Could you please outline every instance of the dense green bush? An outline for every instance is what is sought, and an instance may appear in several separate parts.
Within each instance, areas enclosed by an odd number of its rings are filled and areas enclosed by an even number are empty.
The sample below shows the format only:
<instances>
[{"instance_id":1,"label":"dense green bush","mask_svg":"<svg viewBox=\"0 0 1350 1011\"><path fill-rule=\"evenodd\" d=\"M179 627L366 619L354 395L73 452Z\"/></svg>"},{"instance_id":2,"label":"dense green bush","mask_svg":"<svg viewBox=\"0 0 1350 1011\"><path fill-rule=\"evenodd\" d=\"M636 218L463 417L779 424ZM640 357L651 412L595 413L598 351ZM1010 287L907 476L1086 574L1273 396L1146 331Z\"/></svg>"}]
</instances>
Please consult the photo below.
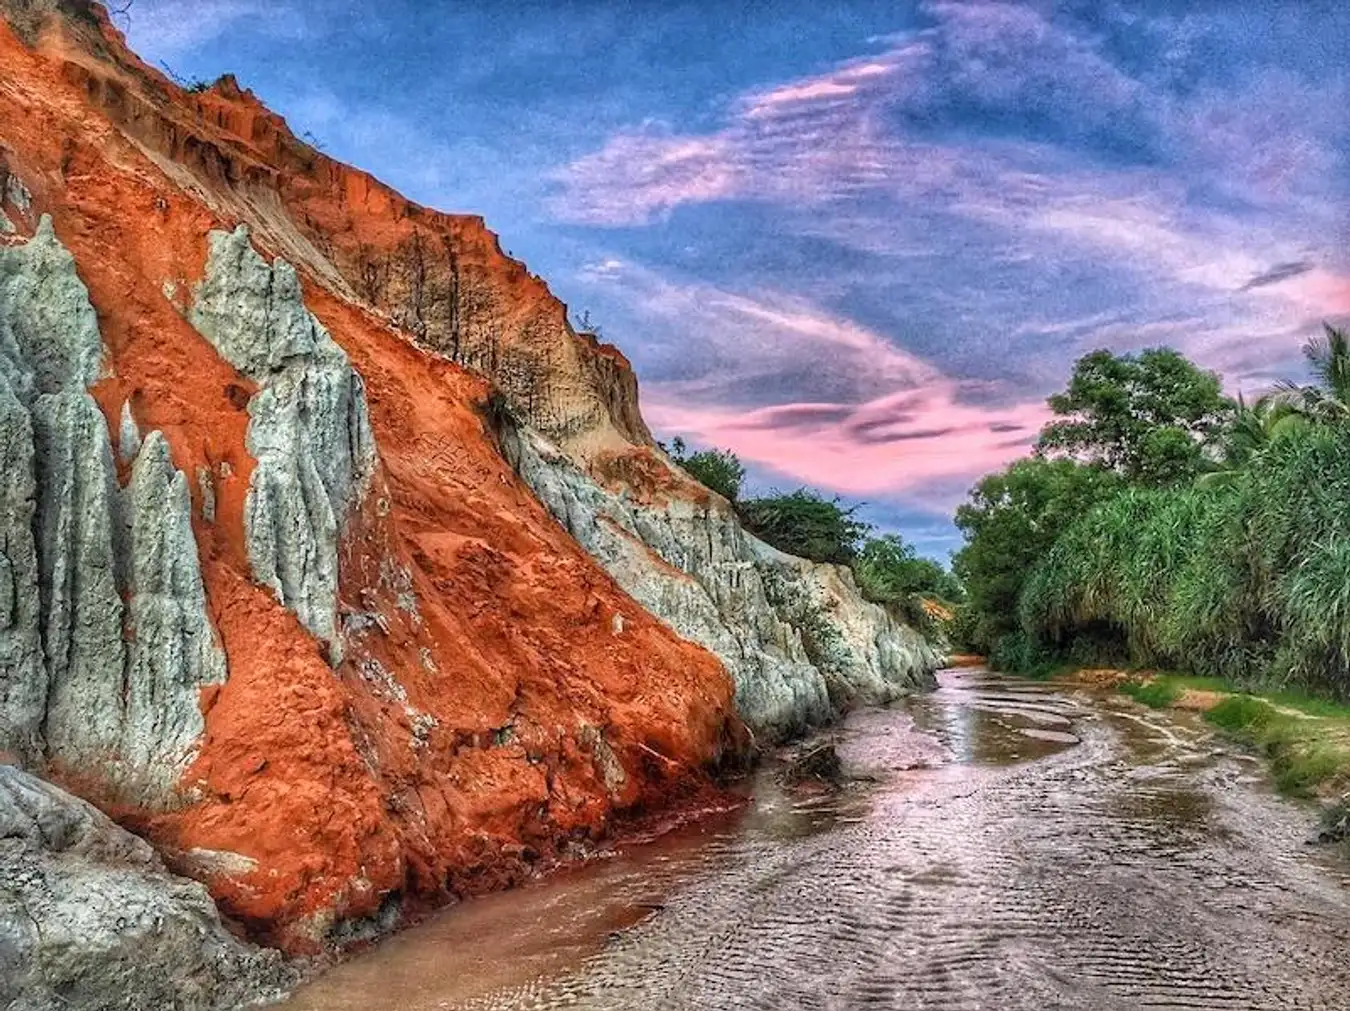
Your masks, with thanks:
<instances>
[{"instance_id":1,"label":"dense green bush","mask_svg":"<svg viewBox=\"0 0 1350 1011\"><path fill-rule=\"evenodd\" d=\"M803 488L789 494L764 497L741 503L738 511L745 526L758 537L783 552L816 561L848 565L857 557L862 540L870 530L869 525L853 517L858 507L843 507L838 498L827 499L813 491Z\"/></svg>"},{"instance_id":2,"label":"dense green bush","mask_svg":"<svg viewBox=\"0 0 1350 1011\"><path fill-rule=\"evenodd\" d=\"M677 437L672 442L669 450L672 460L697 481L733 503L738 500L746 472L738 457L729 450L710 449L689 454L683 440Z\"/></svg>"},{"instance_id":3,"label":"dense green bush","mask_svg":"<svg viewBox=\"0 0 1350 1011\"><path fill-rule=\"evenodd\" d=\"M693 454L679 462L683 469L706 487L732 502L738 499L746 471L736 456L728 451L708 450Z\"/></svg>"},{"instance_id":4,"label":"dense green bush","mask_svg":"<svg viewBox=\"0 0 1350 1011\"><path fill-rule=\"evenodd\" d=\"M1003 471L985 477L972 491L970 501L959 508L954 521L967 541L954 560L954 571L965 591L966 600L953 639L963 648L993 656L998 652L1000 639L1020 632L1017 609L1024 582L1038 561L1050 550L1059 534L1101 501L1116 493L1123 481L1113 473L1065 459L1053 460L1034 458L1018 461ZM1020 655L1021 646L1012 641L1003 650L1010 655Z\"/></svg>"},{"instance_id":5,"label":"dense green bush","mask_svg":"<svg viewBox=\"0 0 1350 1011\"><path fill-rule=\"evenodd\" d=\"M1058 539L1028 580L1020 600L1020 617L1028 639L1040 650L1066 649L1084 634L1107 635L1131 661L1229 677L1290 682L1339 694L1350 694L1350 432L1339 425L1322 424L1294 428L1263 450L1230 482L1169 490L1130 489L1092 510Z\"/></svg>"},{"instance_id":6,"label":"dense green bush","mask_svg":"<svg viewBox=\"0 0 1350 1011\"><path fill-rule=\"evenodd\" d=\"M864 597L876 603L887 604L897 603L915 594L936 599L945 603L955 603L962 598L962 589L958 580L935 560L919 556L914 548L896 534L870 538L863 544L852 564L855 579Z\"/></svg>"}]
</instances>

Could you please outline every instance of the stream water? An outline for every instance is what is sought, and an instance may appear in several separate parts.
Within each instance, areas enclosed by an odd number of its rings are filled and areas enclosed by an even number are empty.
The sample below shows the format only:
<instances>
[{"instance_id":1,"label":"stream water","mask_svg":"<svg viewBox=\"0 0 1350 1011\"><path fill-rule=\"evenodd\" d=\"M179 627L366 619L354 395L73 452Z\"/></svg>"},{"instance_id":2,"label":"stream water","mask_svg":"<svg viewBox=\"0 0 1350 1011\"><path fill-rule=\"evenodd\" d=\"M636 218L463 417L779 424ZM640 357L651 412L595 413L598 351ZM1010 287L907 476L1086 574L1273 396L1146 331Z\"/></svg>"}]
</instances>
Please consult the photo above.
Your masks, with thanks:
<instances>
[{"instance_id":1,"label":"stream water","mask_svg":"<svg viewBox=\"0 0 1350 1011\"><path fill-rule=\"evenodd\" d=\"M839 729L840 755L855 781L839 790L782 787L769 769L758 778L749 805L520 890L465 903L330 971L282 1006L288 1011L430 1011L434 1009L784 1009L1203 1009L1350 1008L1350 865L1342 851L1309 845L1314 813L1272 796L1257 762L1232 752L1187 714L1153 713L1115 696L1003 679L980 670L942 671L938 690L894 708L856 712Z\"/></svg>"}]
</instances>

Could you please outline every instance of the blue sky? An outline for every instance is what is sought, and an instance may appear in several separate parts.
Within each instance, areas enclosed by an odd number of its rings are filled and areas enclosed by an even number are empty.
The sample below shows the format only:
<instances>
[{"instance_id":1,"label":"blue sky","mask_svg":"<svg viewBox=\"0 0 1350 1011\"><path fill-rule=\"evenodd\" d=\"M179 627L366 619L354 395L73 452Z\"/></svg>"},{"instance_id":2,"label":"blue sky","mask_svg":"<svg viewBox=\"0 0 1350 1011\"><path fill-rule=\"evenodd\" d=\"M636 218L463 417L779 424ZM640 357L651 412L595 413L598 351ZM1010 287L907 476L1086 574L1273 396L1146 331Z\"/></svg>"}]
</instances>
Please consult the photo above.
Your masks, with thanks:
<instances>
[{"instance_id":1,"label":"blue sky","mask_svg":"<svg viewBox=\"0 0 1350 1011\"><path fill-rule=\"evenodd\" d=\"M866 515L941 556L957 543L948 514L978 476L1023 453L1076 357L1098 346L1124 350L1169 343L1224 374L1230 389L1258 390L1276 376L1299 374L1298 345L1324 319L1350 318L1350 6L1334 1L1124 2L505 3L323 0L136 0L129 39L141 55L189 79L231 72L333 155L369 170L424 204L485 215L490 227L579 314L584 308L634 361L642 381L644 412L659 434L737 450L760 488L812 485L866 503Z\"/></svg>"}]
</instances>

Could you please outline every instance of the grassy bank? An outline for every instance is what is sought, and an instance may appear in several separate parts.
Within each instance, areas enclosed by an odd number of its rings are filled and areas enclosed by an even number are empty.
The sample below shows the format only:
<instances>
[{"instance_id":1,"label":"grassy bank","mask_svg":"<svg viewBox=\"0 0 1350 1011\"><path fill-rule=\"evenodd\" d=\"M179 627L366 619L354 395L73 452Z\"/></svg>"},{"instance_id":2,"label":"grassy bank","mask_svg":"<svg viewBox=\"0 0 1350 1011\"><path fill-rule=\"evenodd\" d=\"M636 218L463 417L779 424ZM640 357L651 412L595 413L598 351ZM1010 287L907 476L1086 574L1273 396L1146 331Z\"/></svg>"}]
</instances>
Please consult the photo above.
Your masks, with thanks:
<instances>
[{"instance_id":1,"label":"grassy bank","mask_svg":"<svg viewBox=\"0 0 1350 1011\"><path fill-rule=\"evenodd\" d=\"M1338 825L1343 836L1350 816L1346 793L1350 793L1350 706L1294 691L1254 693L1221 678L1187 676L1168 673L1151 673L1131 676L1119 682L1117 690L1153 708L1184 708L1202 711L1205 720L1230 737L1262 754L1267 760L1277 788L1285 795L1319 799L1330 803L1326 826Z\"/></svg>"}]
</instances>

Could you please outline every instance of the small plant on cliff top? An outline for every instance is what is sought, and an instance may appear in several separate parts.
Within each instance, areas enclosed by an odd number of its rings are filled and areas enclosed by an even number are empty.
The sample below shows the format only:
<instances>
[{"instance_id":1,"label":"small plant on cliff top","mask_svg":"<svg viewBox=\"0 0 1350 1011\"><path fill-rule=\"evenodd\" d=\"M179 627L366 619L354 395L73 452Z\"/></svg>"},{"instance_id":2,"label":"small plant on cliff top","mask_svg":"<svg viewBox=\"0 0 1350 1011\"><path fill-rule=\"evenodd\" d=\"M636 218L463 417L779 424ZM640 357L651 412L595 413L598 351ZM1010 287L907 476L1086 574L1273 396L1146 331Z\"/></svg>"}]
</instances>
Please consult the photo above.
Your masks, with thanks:
<instances>
[{"instance_id":1,"label":"small plant on cliff top","mask_svg":"<svg viewBox=\"0 0 1350 1011\"><path fill-rule=\"evenodd\" d=\"M584 334L589 334L597 338L602 338L602 330L600 324L594 321L589 310L583 310L576 322L573 328L577 333Z\"/></svg>"},{"instance_id":2,"label":"small plant on cliff top","mask_svg":"<svg viewBox=\"0 0 1350 1011\"><path fill-rule=\"evenodd\" d=\"M696 480L709 489L719 494L731 502L737 501L746 474L745 469L735 454L729 451L713 449L689 454L682 438L676 437L672 442L669 450L672 460Z\"/></svg>"}]
</instances>

